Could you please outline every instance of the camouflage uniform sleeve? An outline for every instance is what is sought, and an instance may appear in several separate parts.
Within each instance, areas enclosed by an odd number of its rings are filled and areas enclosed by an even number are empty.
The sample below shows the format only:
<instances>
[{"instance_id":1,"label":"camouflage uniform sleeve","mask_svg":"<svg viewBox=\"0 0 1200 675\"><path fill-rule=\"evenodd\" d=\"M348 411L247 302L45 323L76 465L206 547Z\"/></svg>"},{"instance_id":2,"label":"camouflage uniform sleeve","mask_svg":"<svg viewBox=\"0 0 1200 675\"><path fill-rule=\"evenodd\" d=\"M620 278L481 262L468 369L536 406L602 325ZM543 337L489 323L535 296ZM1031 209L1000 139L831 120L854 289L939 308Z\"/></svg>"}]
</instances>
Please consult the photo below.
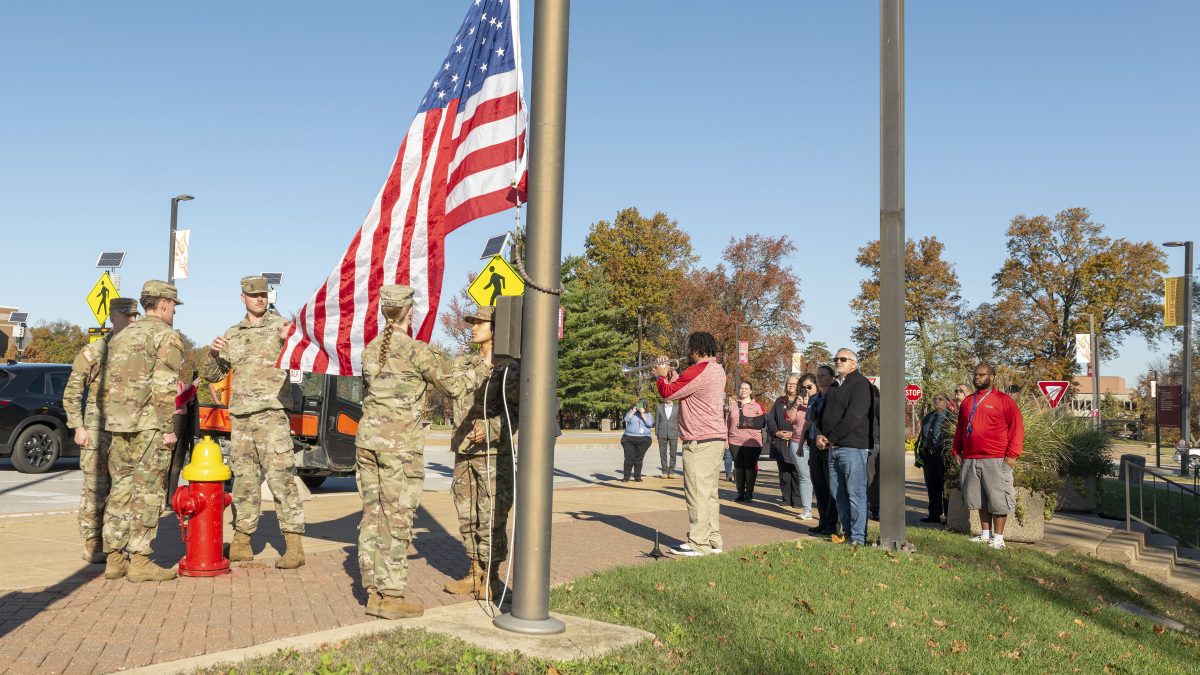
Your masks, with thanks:
<instances>
[{"instance_id":1,"label":"camouflage uniform sleeve","mask_svg":"<svg viewBox=\"0 0 1200 675\"><path fill-rule=\"evenodd\" d=\"M480 377L488 372L487 364L481 359L470 365L464 363L458 368L454 359L445 357L426 345L421 345L414 354L414 364L426 382L430 383L451 398L456 398L477 387L481 381Z\"/></svg>"},{"instance_id":2,"label":"camouflage uniform sleeve","mask_svg":"<svg viewBox=\"0 0 1200 675\"><path fill-rule=\"evenodd\" d=\"M177 332L172 330L162 337L158 345L156 358L151 376L151 404L154 410L154 418L157 424L156 428L165 433L170 432L173 428L173 418L176 408L176 398L180 371L185 356L182 342Z\"/></svg>"},{"instance_id":3,"label":"camouflage uniform sleeve","mask_svg":"<svg viewBox=\"0 0 1200 675\"><path fill-rule=\"evenodd\" d=\"M201 377L206 381L212 383L218 382L226 377L231 369L231 365L228 360L221 356L214 358L209 355L206 355L201 368ZM222 336L229 340L229 330Z\"/></svg>"},{"instance_id":4,"label":"camouflage uniform sleeve","mask_svg":"<svg viewBox=\"0 0 1200 675\"><path fill-rule=\"evenodd\" d=\"M63 393L63 405L66 411L68 428L74 429L82 427L84 423L83 414L83 406L84 392L95 382L95 375L98 371L99 366L86 345L73 361L71 373Z\"/></svg>"}]
</instances>

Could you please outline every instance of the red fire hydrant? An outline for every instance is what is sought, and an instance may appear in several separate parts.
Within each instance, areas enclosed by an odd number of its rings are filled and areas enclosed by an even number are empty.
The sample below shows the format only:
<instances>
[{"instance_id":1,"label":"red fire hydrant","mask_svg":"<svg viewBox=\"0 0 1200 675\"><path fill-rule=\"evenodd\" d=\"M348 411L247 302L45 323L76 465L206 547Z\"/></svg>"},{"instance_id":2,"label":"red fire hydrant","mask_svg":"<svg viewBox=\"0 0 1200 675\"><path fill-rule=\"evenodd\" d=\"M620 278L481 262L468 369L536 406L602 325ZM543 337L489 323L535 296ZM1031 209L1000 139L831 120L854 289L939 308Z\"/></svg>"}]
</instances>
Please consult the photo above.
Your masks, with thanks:
<instances>
[{"instance_id":1,"label":"red fire hydrant","mask_svg":"<svg viewBox=\"0 0 1200 675\"><path fill-rule=\"evenodd\" d=\"M224 482L233 475L223 461L219 445L206 435L203 440L195 445L190 463L183 468L180 475L190 484L178 488L172 498L172 506L180 521L182 536L185 543L185 555L179 563L179 573L184 576L216 576L230 572L229 561L223 555L223 511L231 502L231 497L224 489Z\"/></svg>"}]
</instances>

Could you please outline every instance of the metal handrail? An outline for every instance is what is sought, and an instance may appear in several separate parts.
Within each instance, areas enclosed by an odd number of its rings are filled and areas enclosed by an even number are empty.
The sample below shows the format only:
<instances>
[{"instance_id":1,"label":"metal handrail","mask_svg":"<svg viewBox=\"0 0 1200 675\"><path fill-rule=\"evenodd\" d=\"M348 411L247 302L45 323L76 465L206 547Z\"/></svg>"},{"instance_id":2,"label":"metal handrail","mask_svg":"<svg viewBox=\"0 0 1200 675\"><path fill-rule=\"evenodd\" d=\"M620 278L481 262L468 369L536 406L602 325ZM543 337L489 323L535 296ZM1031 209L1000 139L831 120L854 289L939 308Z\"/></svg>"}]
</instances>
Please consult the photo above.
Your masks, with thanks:
<instances>
[{"instance_id":1,"label":"metal handrail","mask_svg":"<svg viewBox=\"0 0 1200 675\"><path fill-rule=\"evenodd\" d=\"M1153 530L1176 538L1193 547L1200 547L1200 488L1194 478L1190 486L1168 474L1144 466L1127 459L1122 459L1125 488L1125 511L1126 531L1132 531L1133 522L1139 523ZM1136 470L1140 476L1137 486L1138 493L1136 516L1133 508L1131 478ZM1147 477L1150 483L1151 512L1148 516L1146 509L1146 489ZM1176 494L1178 509L1170 508ZM1160 508L1160 493L1165 503L1164 508ZM1190 519L1183 517L1183 513L1190 513ZM1161 481L1163 488L1157 486Z\"/></svg>"}]
</instances>

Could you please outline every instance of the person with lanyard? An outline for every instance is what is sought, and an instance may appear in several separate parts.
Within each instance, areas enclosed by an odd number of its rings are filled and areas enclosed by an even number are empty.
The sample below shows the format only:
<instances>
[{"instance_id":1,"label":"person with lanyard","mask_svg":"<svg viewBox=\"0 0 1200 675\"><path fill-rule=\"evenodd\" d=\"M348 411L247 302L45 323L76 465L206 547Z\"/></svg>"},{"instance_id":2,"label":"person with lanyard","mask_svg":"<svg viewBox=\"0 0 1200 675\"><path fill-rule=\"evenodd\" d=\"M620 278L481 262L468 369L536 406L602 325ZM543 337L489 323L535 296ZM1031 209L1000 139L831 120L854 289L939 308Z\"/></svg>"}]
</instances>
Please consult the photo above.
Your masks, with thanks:
<instances>
[{"instance_id":1,"label":"person with lanyard","mask_svg":"<svg viewBox=\"0 0 1200 675\"><path fill-rule=\"evenodd\" d=\"M1004 532L1007 516L1016 509L1013 469L1023 449L1023 419L1015 401L1008 395L994 388L995 370L990 364L980 364L975 368L973 378L975 392L961 404L951 453L956 460L961 459L960 484L967 509L978 510L982 532L970 541L985 543L995 549L1005 549Z\"/></svg>"}]
</instances>

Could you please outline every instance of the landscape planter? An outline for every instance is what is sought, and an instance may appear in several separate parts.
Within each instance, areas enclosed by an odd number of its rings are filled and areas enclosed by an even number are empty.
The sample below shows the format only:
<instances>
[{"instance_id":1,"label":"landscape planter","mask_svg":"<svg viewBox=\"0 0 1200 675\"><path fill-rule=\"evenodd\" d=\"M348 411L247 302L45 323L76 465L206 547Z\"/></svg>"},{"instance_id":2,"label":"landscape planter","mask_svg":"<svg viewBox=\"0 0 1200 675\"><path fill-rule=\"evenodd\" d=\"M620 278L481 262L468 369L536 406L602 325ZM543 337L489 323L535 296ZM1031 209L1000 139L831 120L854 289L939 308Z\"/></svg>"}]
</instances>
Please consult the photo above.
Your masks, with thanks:
<instances>
[{"instance_id":1,"label":"landscape planter","mask_svg":"<svg viewBox=\"0 0 1200 675\"><path fill-rule=\"evenodd\" d=\"M1045 497L1027 488L1016 487L1017 513L1009 514L1006 523L1004 535L1006 541L1029 543L1038 542L1043 538L1045 523ZM980 523L977 510L967 510L960 488L955 488L950 491L947 527L953 531L977 535L981 532Z\"/></svg>"},{"instance_id":2,"label":"landscape planter","mask_svg":"<svg viewBox=\"0 0 1200 675\"><path fill-rule=\"evenodd\" d=\"M1100 488L1100 478L1093 476L1088 478L1067 476L1064 480L1063 484L1059 491L1058 502L1055 511L1076 512L1094 512L1098 507Z\"/></svg>"}]
</instances>

